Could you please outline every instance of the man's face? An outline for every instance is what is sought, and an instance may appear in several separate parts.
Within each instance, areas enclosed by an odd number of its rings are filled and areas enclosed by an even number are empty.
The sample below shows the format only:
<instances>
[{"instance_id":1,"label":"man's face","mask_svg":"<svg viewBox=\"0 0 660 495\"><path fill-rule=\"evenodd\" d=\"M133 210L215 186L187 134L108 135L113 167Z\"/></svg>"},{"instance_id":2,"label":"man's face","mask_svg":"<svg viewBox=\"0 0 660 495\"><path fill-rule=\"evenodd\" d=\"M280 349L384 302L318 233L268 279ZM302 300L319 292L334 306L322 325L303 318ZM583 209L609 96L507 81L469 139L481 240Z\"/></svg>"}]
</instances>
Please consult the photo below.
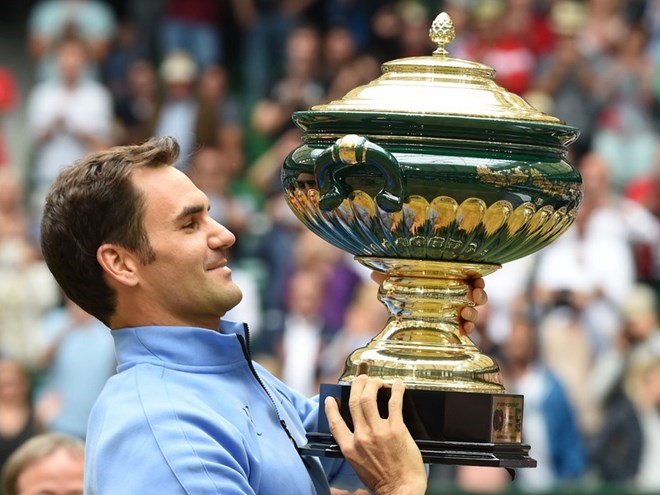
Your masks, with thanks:
<instances>
[{"instance_id":1,"label":"man's face","mask_svg":"<svg viewBox=\"0 0 660 495\"><path fill-rule=\"evenodd\" d=\"M62 45L59 49L57 56L57 63L60 77L66 82L69 83L77 81L81 75L86 62L86 55L83 47L81 44L74 42L70 42Z\"/></svg>"},{"instance_id":2,"label":"man's face","mask_svg":"<svg viewBox=\"0 0 660 495\"><path fill-rule=\"evenodd\" d=\"M29 465L21 471L17 479L17 494L22 495L39 495L43 494L54 495L83 495L83 481L84 459L83 454L77 455L63 448L59 448L49 455Z\"/></svg>"},{"instance_id":3,"label":"man's face","mask_svg":"<svg viewBox=\"0 0 660 495\"><path fill-rule=\"evenodd\" d=\"M173 167L139 169L133 173L133 183L145 197L144 227L155 256L155 261L138 267L139 289L144 312L151 319L146 324L158 325L189 326L217 329L219 317L240 302L242 294L239 288L232 280L231 271L227 265L227 248L234 244L235 238L231 232L210 217L208 198L190 180L186 175Z\"/></svg>"}]
</instances>

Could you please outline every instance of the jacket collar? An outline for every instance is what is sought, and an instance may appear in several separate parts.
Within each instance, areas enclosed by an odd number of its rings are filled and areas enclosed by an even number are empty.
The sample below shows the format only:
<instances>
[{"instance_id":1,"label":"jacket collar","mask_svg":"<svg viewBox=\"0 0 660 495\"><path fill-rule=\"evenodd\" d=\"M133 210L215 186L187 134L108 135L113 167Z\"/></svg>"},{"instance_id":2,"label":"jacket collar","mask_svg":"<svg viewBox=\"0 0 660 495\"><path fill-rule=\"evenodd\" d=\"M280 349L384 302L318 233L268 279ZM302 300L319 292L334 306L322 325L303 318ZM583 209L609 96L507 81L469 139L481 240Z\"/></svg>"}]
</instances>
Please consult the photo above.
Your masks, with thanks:
<instances>
[{"instance_id":1,"label":"jacket collar","mask_svg":"<svg viewBox=\"0 0 660 495\"><path fill-rule=\"evenodd\" d=\"M118 366L119 372L140 362L149 362L162 365L201 366L220 366L234 364L240 361L246 362L243 350L237 336L244 336L244 324L221 320L218 331L194 327L172 326L155 326L133 327L114 330L111 333L115 341Z\"/></svg>"}]
</instances>

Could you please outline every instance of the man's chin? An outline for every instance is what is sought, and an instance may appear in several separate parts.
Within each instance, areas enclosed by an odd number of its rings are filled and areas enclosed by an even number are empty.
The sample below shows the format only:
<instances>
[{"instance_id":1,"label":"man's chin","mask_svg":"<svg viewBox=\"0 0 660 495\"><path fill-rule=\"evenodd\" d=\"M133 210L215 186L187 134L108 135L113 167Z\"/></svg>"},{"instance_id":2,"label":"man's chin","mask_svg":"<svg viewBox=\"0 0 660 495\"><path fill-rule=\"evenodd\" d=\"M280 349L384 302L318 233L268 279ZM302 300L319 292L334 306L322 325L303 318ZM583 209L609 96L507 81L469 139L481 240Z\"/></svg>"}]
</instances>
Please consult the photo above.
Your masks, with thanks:
<instances>
[{"instance_id":1,"label":"man's chin","mask_svg":"<svg viewBox=\"0 0 660 495\"><path fill-rule=\"evenodd\" d=\"M238 305L243 299L243 294L240 288L236 285L232 283L232 286L227 288L227 292L226 293L228 305L232 306L228 309L232 309ZM231 294L227 293L231 290Z\"/></svg>"}]
</instances>

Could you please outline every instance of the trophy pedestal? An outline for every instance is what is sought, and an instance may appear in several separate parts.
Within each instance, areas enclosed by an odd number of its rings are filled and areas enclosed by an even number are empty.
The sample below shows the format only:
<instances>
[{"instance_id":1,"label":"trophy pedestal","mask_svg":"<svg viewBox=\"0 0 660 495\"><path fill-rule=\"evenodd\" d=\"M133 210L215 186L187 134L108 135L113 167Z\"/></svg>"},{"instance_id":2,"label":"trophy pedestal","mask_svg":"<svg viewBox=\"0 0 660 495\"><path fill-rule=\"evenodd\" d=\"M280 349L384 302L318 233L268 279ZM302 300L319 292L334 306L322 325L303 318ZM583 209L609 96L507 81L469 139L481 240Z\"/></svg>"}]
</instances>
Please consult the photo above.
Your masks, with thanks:
<instances>
[{"instance_id":1,"label":"trophy pedestal","mask_svg":"<svg viewBox=\"0 0 660 495\"><path fill-rule=\"evenodd\" d=\"M404 395L403 414L405 423L418 446L426 463L454 464L511 468L534 467L538 463L528 455L530 447L521 443L522 429L523 395L455 392L413 389L407 389ZM341 452L331 434L323 406L326 396L332 396L338 401L341 413L349 428L353 428L348 405L350 385L337 385L323 384L320 390L319 431L308 435L308 444L302 449L301 454L331 457L342 457ZM387 416L390 388L382 388L378 395L378 406L382 418Z\"/></svg>"}]
</instances>

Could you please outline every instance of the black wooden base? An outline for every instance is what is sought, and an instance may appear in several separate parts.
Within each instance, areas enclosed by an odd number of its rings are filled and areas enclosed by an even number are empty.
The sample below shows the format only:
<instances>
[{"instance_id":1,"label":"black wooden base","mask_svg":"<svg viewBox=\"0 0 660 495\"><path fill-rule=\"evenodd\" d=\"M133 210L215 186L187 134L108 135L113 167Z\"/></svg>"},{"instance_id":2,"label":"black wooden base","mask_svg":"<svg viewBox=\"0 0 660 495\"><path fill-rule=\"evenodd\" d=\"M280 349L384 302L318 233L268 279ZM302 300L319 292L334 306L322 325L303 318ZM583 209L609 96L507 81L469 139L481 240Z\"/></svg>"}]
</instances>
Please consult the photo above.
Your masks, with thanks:
<instances>
[{"instance_id":1,"label":"black wooden base","mask_svg":"<svg viewBox=\"0 0 660 495\"><path fill-rule=\"evenodd\" d=\"M530 446L522 444L508 444L465 442L433 441L416 440L425 463L434 464L470 465L513 468L536 467L537 461L528 456ZM300 450L301 454L322 457L342 457L342 453L331 434L321 433L310 433L308 437L308 443Z\"/></svg>"},{"instance_id":2,"label":"black wooden base","mask_svg":"<svg viewBox=\"0 0 660 495\"><path fill-rule=\"evenodd\" d=\"M522 417L523 397L518 395L435 391L410 389L405 392L403 410L404 421L420 449L425 463L457 464L483 466L496 466L509 468L534 467L538 463L528 455L530 447L522 443ZM319 411L319 431L308 435L308 443L300 453L317 456L341 457L341 451L330 433L328 422L323 406ZM320 404L324 403L325 397L332 396L339 403L341 413L349 428L353 428L348 405L350 385L325 385L321 386ZM384 388L379 391L378 406L382 417L386 417L390 389Z\"/></svg>"}]
</instances>

